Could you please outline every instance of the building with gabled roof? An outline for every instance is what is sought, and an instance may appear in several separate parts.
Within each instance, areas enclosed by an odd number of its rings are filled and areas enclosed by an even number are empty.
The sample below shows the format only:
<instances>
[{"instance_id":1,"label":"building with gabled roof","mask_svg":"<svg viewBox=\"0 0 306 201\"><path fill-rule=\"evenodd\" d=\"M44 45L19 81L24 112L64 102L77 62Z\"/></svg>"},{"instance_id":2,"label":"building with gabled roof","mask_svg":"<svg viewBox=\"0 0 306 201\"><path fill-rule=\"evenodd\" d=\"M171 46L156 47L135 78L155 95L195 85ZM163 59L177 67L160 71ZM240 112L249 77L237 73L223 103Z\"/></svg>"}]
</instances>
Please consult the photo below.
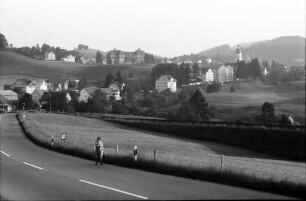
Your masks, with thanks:
<instances>
[{"instance_id":1,"label":"building with gabled roof","mask_svg":"<svg viewBox=\"0 0 306 201\"><path fill-rule=\"evenodd\" d=\"M44 59L47 60L52 60L52 61L56 60L56 57L55 53L49 50L45 52L44 55Z\"/></svg>"},{"instance_id":2,"label":"building with gabled roof","mask_svg":"<svg viewBox=\"0 0 306 201\"><path fill-rule=\"evenodd\" d=\"M6 99L9 101L18 101L18 94L11 90L0 90L0 95L1 95Z\"/></svg>"},{"instance_id":3,"label":"building with gabled roof","mask_svg":"<svg viewBox=\"0 0 306 201\"><path fill-rule=\"evenodd\" d=\"M173 76L169 75L161 75L155 82L155 89L159 92L169 89L171 91L175 93L177 89L177 82L175 78Z\"/></svg>"}]
</instances>

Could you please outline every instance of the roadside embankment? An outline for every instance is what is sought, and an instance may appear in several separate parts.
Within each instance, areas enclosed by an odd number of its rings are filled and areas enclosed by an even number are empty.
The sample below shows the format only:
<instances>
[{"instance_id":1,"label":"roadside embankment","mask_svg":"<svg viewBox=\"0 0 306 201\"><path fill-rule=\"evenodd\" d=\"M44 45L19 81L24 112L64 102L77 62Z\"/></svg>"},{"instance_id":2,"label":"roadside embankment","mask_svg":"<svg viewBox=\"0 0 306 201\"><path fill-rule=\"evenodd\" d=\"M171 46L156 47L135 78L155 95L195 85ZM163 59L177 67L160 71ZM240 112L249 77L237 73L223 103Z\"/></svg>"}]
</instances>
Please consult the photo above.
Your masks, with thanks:
<instances>
[{"instance_id":1,"label":"roadside embankment","mask_svg":"<svg viewBox=\"0 0 306 201\"><path fill-rule=\"evenodd\" d=\"M134 168L165 174L190 178L226 184L234 186L239 186L264 191L287 195L301 198L305 198L304 192L306 189L305 183L297 183L286 180L276 180L272 178L259 178L251 174L246 174L243 172L227 169L222 169L214 167L201 167L203 168L179 165L168 162L162 162L157 160L153 160L145 157L139 157L136 163L131 155L117 155L106 152L105 157L105 163ZM45 125L40 126L35 122L29 118L23 118L21 114L17 114L17 117L22 128L27 137L35 143L48 149L67 154L91 160L94 160L93 156L92 147L83 147L81 142L77 142L78 146L76 146L72 143L62 143L56 140L52 146L50 142L50 136L45 135L47 129ZM49 118L47 117L45 122L48 123ZM74 117L75 119L79 119L81 117ZM82 121L86 121L85 117Z\"/></svg>"}]
</instances>

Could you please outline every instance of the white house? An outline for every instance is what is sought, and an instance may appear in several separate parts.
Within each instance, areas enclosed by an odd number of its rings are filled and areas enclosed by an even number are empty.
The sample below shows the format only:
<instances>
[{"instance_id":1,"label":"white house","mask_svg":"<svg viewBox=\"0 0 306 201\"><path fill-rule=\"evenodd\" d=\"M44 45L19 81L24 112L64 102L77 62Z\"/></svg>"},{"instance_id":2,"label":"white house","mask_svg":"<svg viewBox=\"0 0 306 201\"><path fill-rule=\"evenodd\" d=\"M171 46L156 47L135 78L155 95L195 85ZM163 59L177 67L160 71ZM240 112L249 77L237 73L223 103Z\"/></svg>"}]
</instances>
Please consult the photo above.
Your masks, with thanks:
<instances>
[{"instance_id":1,"label":"white house","mask_svg":"<svg viewBox=\"0 0 306 201\"><path fill-rule=\"evenodd\" d=\"M53 85L52 81L48 80L44 80L42 81L38 84L39 86L39 90L44 91L52 90L53 86Z\"/></svg>"},{"instance_id":2,"label":"white house","mask_svg":"<svg viewBox=\"0 0 306 201\"><path fill-rule=\"evenodd\" d=\"M70 54L65 57L61 59L65 62L75 62L75 56L74 56L71 54Z\"/></svg>"},{"instance_id":3,"label":"white house","mask_svg":"<svg viewBox=\"0 0 306 201\"><path fill-rule=\"evenodd\" d=\"M207 69L203 69L202 72L201 76L202 80L202 83L211 82L215 81L214 80L214 75L213 71L209 68L205 68Z\"/></svg>"},{"instance_id":4,"label":"white house","mask_svg":"<svg viewBox=\"0 0 306 201\"><path fill-rule=\"evenodd\" d=\"M167 89L170 89L170 91L175 92L176 92L177 88L177 82L175 78L174 78L170 75L163 75L159 77L155 82L155 89L159 92L163 91Z\"/></svg>"},{"instance_id":5,"label":"white house","mask_svg":"<svg viewBox=\"0 0 306 201\"><path fill-rule=\"evenodd\" d=\"M25 91L26 93L31 94L35 91L36 87L36 85L34 85L30 84L26 86Z\"/></svg>"},{"instance_id":6,"label":"white house","mask_svg":"<svg viewBox=\"0 0 306 201\"><path fill-rule=\"evenodd\" d=\"M212 59L210 58L206 58L205 61L208 65L209 64L212 62Z\"/></svg>"},{"instance_id":7,"label":"white house","mask_svg":"<svg viewBox=\"0 0 306 201\"><path fill-rule=\"evenodd\" d=\"M45 60L56 60L56 58L55 54L51 51L46 51L44 55Z\"/></svg>"}]
</instances>

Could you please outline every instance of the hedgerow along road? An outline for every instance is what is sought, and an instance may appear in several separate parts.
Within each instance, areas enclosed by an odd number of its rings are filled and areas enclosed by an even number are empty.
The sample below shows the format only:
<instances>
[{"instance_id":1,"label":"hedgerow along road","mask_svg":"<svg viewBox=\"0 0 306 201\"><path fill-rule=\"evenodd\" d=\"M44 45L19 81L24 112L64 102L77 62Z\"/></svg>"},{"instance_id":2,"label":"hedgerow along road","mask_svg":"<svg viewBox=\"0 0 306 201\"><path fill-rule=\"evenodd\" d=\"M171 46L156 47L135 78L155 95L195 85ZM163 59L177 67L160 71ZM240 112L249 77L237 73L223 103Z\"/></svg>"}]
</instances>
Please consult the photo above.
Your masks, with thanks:
<instances>
[{"instance_id":1,"label":"hedgerow along road","mask_svg":"<svg viewBox=\"0 0 306 201\"><path fill-rule=\"evenodd\" d=\"M178 200L189 199L286 199L290 198L285 196L242 188L208 182L189 179L165 175L110 165L97 166L91 161L71 156L58 153L41 147L34 144L26 138L16 118L16 114L2 114L0 117L0 130L1 144L0 148L1 166L0 172L1 182L1 189L0 193L1 197L11 200L134 200L151 199L155 200L180 199Z\"/></svg>"}]
</instances>

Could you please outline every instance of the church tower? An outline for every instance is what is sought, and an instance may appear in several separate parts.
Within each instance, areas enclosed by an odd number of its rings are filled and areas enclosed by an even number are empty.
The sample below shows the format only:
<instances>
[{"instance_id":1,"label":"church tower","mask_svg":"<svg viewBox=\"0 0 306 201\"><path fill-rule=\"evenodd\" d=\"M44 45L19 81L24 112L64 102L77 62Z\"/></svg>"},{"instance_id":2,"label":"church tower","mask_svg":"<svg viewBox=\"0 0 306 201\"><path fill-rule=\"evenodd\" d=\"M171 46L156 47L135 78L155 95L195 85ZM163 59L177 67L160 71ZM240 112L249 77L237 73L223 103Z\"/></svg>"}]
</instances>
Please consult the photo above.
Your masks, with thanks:
<instances>
[{"instance_id":1,"label":"church tower","mask_svg":"<svg viewBox=\"0 0 306 201\"><path fill-rule=\"evenodd\" d=\"M238 45L237 49L236 50L236 62L242 61L243 60L240 46Z\"/></svg>"}]
</instances>

